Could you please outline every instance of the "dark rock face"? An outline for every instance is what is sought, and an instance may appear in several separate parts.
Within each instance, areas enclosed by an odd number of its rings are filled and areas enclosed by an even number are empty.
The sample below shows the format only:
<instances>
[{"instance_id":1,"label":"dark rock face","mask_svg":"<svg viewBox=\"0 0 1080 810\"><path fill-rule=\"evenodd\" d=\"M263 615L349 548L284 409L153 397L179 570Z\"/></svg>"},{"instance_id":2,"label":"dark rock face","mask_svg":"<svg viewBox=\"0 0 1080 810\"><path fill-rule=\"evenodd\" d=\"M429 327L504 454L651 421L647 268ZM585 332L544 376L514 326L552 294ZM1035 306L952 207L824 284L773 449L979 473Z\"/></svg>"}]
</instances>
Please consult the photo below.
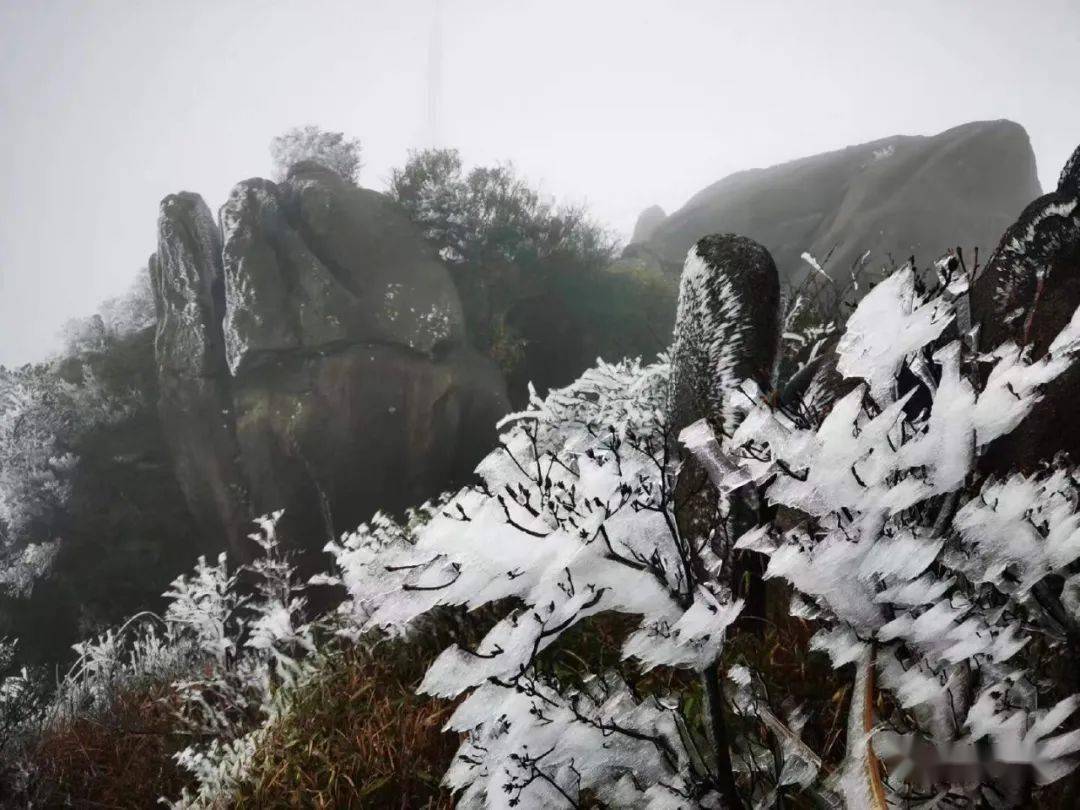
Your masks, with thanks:
<instances>
[{"instance_id":1,"label":"dark rock face","mask_svg":"<svg viewBox=\"0 0 1080 810\"><path fill-rule=\"evenodd\" d=\"M287 506L281 529L290 537L304 537L303 546L320 546L340 532L369 519L375 511L400 512L446 489L462 485L475 463L494 445L494 424L508 409L502 393L502 380L492 366L468 350L456 350L441 360L430 360L398 345L357 343L325 355L285 354L238 379L236 398L237 427L245 473L250 484L256 513Z\"/></svg>"},{"instance_id":2,"label":"dark rock face","mask_svg":"<svg viewBox=\"0 0 1080 810\"><path fill-rule=\"evenodd\" d=\"M773 255L783 281L801 277L808 269L800 254L807 250L822 261L834 251L825 268L835 277L844 277L867 249L875 268L892 257L900 263L913 254L925 265L951 248L980 246L984 256L1025 205L1040 193L1032 149L1024 128L1007 120L966 124L931 137L896 136L771 167L736 173L704 189L660 224L651 238L632 248L646 248L662 260L669 273L677 273L689 248L706 233L734 231L762 243Z\"/></svg>"},{"instance_id":3,"label":"dark rock face","mask_svg":"<svg viewBox=\"0 0 1080 810\"><path fill-rule=\"evenodd\" d=\"M1044 355L1056 334L1065 326L1080 303L1080 147L1065 165L1057 188L1028 205L1002 237L1000 243L972 284L971 299L973 318L979 326L979 346L987 351L1007 340L1030 350L1034 358ZM1047 387L1042 400L1018 428L992 445L983 462L989 471L1003 471L1011 466L1027 471L1061 450L1067 452L1074 461L1080 461L1080 432L1072 428L1080 395L1080 369L1073 367Z\"/></svg>"},{"instance_id":4,"label":"dark rock face","mask_svg":"<svg viewBox=\"0 0 1080 810\"><path fill-rule=\"evenodd\" d=\"M242 182L233 191L220 213L224 237L225 337L229 367L235 374L245 365L256 361L261 353L355 342L390 343L428 354L441 344L453 345L463 338L463 317L459 298L447 272L424 248L413 227L401 211L385 195L352 186L335 173L311 162L296 165L281 186L259 179Z\"/></svg>"},{"instance_id":5,"label":"dark rock face","mask_svg":"<svg viewBox=\"0 0 1080 810\"><path fill-rule=\"evenodd\" d=\"M157 351L162 407L178 473L192 512L218 516L215 530L240 539L244 522L257 515L284 507L283 535L292 545L313 550L382 509L395 512L462 483L495 439L495 423L508 409L504 382L494 366L465 345L460 301L447 271L425 250L421 236L394 203L381 194L357 188L316 164L299 164L280 185L259 178L238 184L222 209L220 233L196 195L169 197L163 205L158 255L152 265L159 310Z\"/></svg>"},{"instance_id":6,"label":"dark rock face","mask_svg":"<svg viewBox=\"0 0 1080 810\"><path fill-rule=\"evenodd\" d=\"M219 538L235 552L241 550L246 523L250 517L245 486L238 465L238 450L231 413L230 380L225 362L222 329L223 282L220 235L207 206L199 195L183 193L164 198L160 208L158 250L149 265L158 318L155 346L159 394L159 414L181 489L197 523L205 535Z\"/></svg>"},{"instance_id":7,"label":"dark rock face","mask_svg":"<svg viewBox=\"0 0 1080 810\"><path fill-rule=\"evenodd\" d=\"M630 241L630 244L645 242L651 239L667 216L663 209L658 205L653 205L641 212L636 221Z\"/></svg>"},{"instance_id":8,"label":"dark rock face","mask_svg":"<svg viewBox=\"0 0 1080 810\"><path fill-rule=\"evenodd\" d=\"M701 238L687 257L681 280L671 361L673 424L676 432L700 418L707 418L718 427L724 427L728 398L742 380L754 380L763 392L770 392L779 339L780 295L777 268L767 249L750 239L730 233Z\"/></svg>"}]
</instances>

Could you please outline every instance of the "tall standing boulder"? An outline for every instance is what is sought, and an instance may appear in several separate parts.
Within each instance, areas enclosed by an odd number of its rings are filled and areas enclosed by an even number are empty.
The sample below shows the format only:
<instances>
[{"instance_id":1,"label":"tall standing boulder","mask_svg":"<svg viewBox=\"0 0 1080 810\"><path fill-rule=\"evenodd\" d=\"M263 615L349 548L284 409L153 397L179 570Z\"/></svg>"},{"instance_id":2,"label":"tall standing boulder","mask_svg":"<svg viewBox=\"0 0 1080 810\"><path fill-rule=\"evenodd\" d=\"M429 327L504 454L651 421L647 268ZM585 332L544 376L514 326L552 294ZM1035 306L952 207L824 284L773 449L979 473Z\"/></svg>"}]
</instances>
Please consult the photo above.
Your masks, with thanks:
<instances>
[{"instance_id":1,"label":"tall standing boulder","mask_svg":"<svg viewBox=\"0 0 1080 810\"><path fill-rule=\"evenodd\" d=\"M745 380L753 380L763 392L771 391L780 335L780 296L778 272L769 251L755 241L733 234L704 236L688 253L681 277L673 346L671 352L673 425L677 431L699 419L707 418L716 430L731 429L731 407L736 386Z\"/></svg>"},{"instance_id":2,"label":"tall standing boulder","mask_svg":"<svg viewBox=\"0 0 1080 810\"><path fill-rule=\"evenodd\" d=\"M706 419L717 436L736 428L734 406L741 384L750 380L764 393L772 392L780 334L780 290L776 266L768 251L753 240L732 234L705 236L688 252L681 279L674 341L671 352L670 428L673 438L695 421ZM705 467L691 454L685 454L675 490L676 516L680 534L691 543L704 542L720 519L717 494L710 485ZM714 539L714 552L727 562L732 588L747 601L744 617L763 619L765 606L764 556L753 552L738 552ZM736 492L732 493L727 535L729 539L752 527L758 520L759 505L753 492Z\"/></svg>"},{"instance_id":3,"label":"tall standing boulder","mask_svg":"<svg viewBox=\"0 0 1080 810\"><path fill-rule=\"evenodd\" d=\"M440 347L460 344L465 334L460 299L446 269L427 251L417 231L399 207L385 195L356 187L320 164L306 162L295 165L282 185L256 178L236 185L221 211L226 305L224 331L229 366L234 375L259 362L260 357L286 351L301 351L350 343L373 343L400 346L428 356Z\"/></svg>"},{"instance_id":4,"label":"tall standing boulder","mask_svg":"<svg viewBox=\"0 0 1080 810\"><path fill-rule=\"evenodd\" d=\"M750 379L767 391L771 386L779 339L779 278L770 252L752 240L732 234L702 237L688 252L681 277L671 366L669 427L673 438L695 421L705 419L717 435L735 428L732 403L740 383ZM730 509L725 516L704 464L694 453L683 453L674 492L675 520L685 547L695 549L711 544L712 553L722 561L728 587L746 602L738 623L760 633L765 612L764 554L734 550L731 539L756 524L760 505L751 488L730 493ZM722 679L715 665L701 672L705 714L725 799L738 802L738 794L730 777ZM700 554L689 552L690 574L698 581L707 580L707 564Z\"/></svg>"},{"instance_id":5,"label":"tall standing boulder","mask_svg":"<svg viewBox=\"0 0 1080 810\"><path fill-rule=\"evenodd\" d=\"M242 467L256 513L284 507L283 535L310 549L370 518L376 510L397 511L464 482L495 438L494 424L508 409L504 381L495 366L466 345L460 300L446 269L428 252L420 234L401 209L384 195L356 187L320 165L306 163L295 166L282 184L252 179L236 186L221 212L225 298L224 341L232 381L236 427Z\"/></svg>"},{"instance_id":6,"label":"tall standing boulder","mask_svg":"<svg viewBox=\"0 0 1080 810\"><path fill-rule=\"evenodd\" d=\"M206 537L218 538L240 555L246 551L242 540L250 514L246 487L238 462L239 449L234 429L229 373L226 365L222 327L224 293L220 235L208 208L200 195L184 192L166 197L161 203L158 224L158 250L148 263L157 314L155 345L161 423L173 458L176 476L193 515Z\"/></svg>"}]
</instances>

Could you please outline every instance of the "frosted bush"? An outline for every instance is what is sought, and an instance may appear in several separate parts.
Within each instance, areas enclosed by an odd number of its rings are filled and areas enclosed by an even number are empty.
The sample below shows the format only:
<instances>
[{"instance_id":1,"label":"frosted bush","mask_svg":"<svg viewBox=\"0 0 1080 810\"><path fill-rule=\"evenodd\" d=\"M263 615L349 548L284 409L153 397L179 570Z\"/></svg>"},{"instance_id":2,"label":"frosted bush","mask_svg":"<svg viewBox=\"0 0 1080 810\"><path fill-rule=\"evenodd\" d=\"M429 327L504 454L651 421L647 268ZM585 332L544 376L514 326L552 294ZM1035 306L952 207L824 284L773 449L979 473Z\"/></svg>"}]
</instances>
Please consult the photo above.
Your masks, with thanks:
<instances>
[{"instance_id":1,"label":"frosted bush","mask_svg":"<svg viewBox=\"0 0 1080 810\"><path fill-rule=\"evenodd\" d=\"M284 179L291 167L300 161L313 161L335 172L348 182L357 183L362 165L362 149L359 139L348 138L341 132L326 131L312 125L296 127L271 140L270 151L278 180Z\"/></svg>"},{"instance_id":2,"label":"frosted bush","mask_svg":"<svg viewBox=\"0 0 1080 810\"><path fill-rule=\"evenodd\" d=\"M146 612L75 647L77 659L38 714L23 710L13 735L25 741L44 728L59 728L79 718L107 716L117 696L137 689L167 685L178 700L178 723L196 740L177 755L177 762L192 774L196 784L173 803L178 807L210 807L225 802L247 774L257 745L269 723L287 708L291 689L311 673L316 648L315 627L304 619L305 605L293 567L279 547L275 532L280 512L260 519L251 538L261 547L261 555L246 568L230 571L224 553L212 564L200 557L191 574L177 578L165 595L169 602L162 617ZM0 708L28 692L32 684L25 673L0 681ZM6 647L0 643L0 665Z\"/></svg>"},{"instance_id":3,"label":"frosted bush","mask_svg":"<svg viewBox=\"0 0 1080 810\"><path fill-rule=\"evenodd\" d=\"M689 731L677 697L636 695L616 673L600 673L585 686L569 686L537 669L537 657L579 621L608 610L640 616L640 625L624 642L622 653L645 670L662 665L702 671L716 663L726 631L742 609L718 575L722 564L706 546L690 550L675 528L673 487L678 464L666 426L669 366L665 360L647 367L631 361L596 366L573 384L542 399L533 394L529 409L504 419L501 446L477 467L482 483L428 508L429 518L406 531L382 518L331 546L351 599L344 609L360 623L356 630L400 633L435 607L459 605L471 610L512 598L516 603L473 650L454 644L433 663L420 690L449 698L469 692L447 727L469 735L446 782L462 792L463 806L547 806L558 796L573 802L582 790L591 790L621 806L678 806L689 799L719 802L714 773L698 751L703 743Z\"/></svg>"},{"instance_id":4,"label":"frosted bush","mask_svg":"<svg viewBox=\"0 0 1080 810\"><path fill-rule=\"evenodd\" d=\"M1010 766L999 780L982 773L982 794L1020 798L1016 786L1030 778L1041 785L1066 773L1080 741L1075 733L1055 734L1074 709L1074 697L1046 708L1037 698L1038 690L1021 655L1039 633L1065 645L1071 641L1056 615L1067 610L1044 588L1039 599L1035 592L1049 575L1068 576L1068 566L1080 556L1080 522L1073 474L1063 469L969 486L980 450L1025 418L1039 398L1039 389L1070 366L1080 337L1080 316L1075 316L1037 362L1013 344L979 356L956 330L954 296L921 294L911 269L904 267L868 294L850 319L838 350L840 372L863 381L822 416L803 409L779 410L749 389L747 401L756 400L726 445L725 469L714 477L722 490L752 478L770 502L789 508L798 518L790 529L768 524L741 538L736 546L769 554L767 576L787 579L798 593L794 611L824 625L813 642L839 666L854 662L857 672L847 759L837 785L849 806L885 806L885 801L914 801L919 792L901 777L887 779L868 740L882 725L902 737L928 739L941 747L970 746L988 736L996 757ZM877 683L891 691L903 711L872 719ZM900 389L901 368L919 381L906 391ZM943 795L961 787L938 784ZM918 395L927 407L912 407Z\"/></svg>"},{"instance_id":5,"label":"frosted bush","mask_svg":"<svg viewBox=\"0 0 1080 810\"><path fill-rule=\"evenodd\" d=\"M1044 706L1023 658L1036 632L1066 644L1065 620L1074 622L1080 587L1065 588L1065 604L1047 609L1036 597L1047 576L1066 577L1080 550L1075 482L1069 470L978 484L976 462L981 449L1019 424L1038 400L1041 388L1068 368L1080 340L1080 316L1073 319L1039 361L1008 344L981 355L955 318L967 292L964 279L947 278L930 294L904 266L866 295L849 320L838 347L837 368L860 384L827 409L778 406L748 384L733 435L715 436L704 422L687 428L681 439L708 467L722 505L749 482L769 504L786 508L786 523L767 523L741 537L736 547L769 554L768 576L785 578L796 590L791 611L822 626L813 643L840 668L856 665L846 758L830 775L798 735L804 719L796 710L782 718L763 698L755 674L740 666L728 674L734 712L760 724L771 746L748 739L726 740L730 753L697 736L680 696L636 694L616 672L596 673L588 688L562 682L539 665L541 654L572 626L604 610L640 616L621 653L641 671L657 666L705 671L719 662L725 633L741 609L708 542L693 547L677 530L673 485L679 465L666 424L668 365L601 364L574 383L504 420L500 447L476 468L482 483L426 507L425 518L399 526L383 516L329 547L351 600L342 608L358 633L376 629L401 634L436 607L513 605L473 649L453 644L435 661L419 689L448 698L468 694L446 727L468 735L446 779L467 806L547 806L577 802L583 790L623 807L718 806L725 759L735 763L742 803L771 807L781 792L810 792L823 802L862 808L964 795L969 789L1002 801L1024 801L1024 783L1045 784L1067 772L1080 739L1060 729L1074 708L1074 698ZM973 748L987 738L1004 767L979 774L975 785L935 782L931 794L921 794L920 774L885 771L876 748L928 739L945 751ZM880 690L890 691L898 710L878 717Z\"/></svg>"}]
</instances>

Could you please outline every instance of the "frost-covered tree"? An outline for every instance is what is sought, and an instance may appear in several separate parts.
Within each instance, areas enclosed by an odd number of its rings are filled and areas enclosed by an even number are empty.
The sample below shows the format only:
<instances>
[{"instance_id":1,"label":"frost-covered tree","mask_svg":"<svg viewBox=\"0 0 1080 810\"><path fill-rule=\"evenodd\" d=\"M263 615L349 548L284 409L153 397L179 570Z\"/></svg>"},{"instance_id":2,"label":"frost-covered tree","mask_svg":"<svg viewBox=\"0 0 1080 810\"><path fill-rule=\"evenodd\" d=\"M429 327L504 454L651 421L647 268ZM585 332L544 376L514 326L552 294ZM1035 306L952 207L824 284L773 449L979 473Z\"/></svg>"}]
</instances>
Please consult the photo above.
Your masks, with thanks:
<instances>
[{"instance_id":1,"label":"frost-covered tree","mask_svg":"<svg viewBox=\"0 0 1080 810\"><path fill-rule=\"evenodd\" d=\"M469 264L480 267L511 263L530 270L550 260L575 261L588 265L611 257L612 239L590 219L581 206L558 206L520 176L510 163L465 170L457 149L429 149L411 153L405 166L392 172L389 192L422 228L426 239L450 265Z\"/></svg>"},{"instance_id":2,"label":"frost-covered tree","mask_svg":"<svg viewBox=\"0 0 1080 810\"><path fill-rule=\"evenodd\" d=\"M35 578L47 572L58 548L55 526L70 501L74 470L78 461L75 445L79 436L91 427L114 423L128 415L133 402L131 396L116 396L105 390L88 368L84 368L79 382L69 382L52 365L44 364L14 370L0 369L0 584L19 596L28 592Z\"/></svg>"},{"instance_id":3,"label":"frost-covered tree","mask_svg":"<svg viewBox=\"0 0 1080 810\"><path fill-rule=\"evenodd\" d=\"M147 268L143 267L139 271L127 289L119 295L104 301L99 308L101 317L108 334L114 337L123 336L137 332L152 326L156 323L156 317L153 293Z\"/></svg>"},{"instance_id":4,"label":"frost-covered tree","mask_svg":"<svg viewBox=\"0 0 1080 810\"><path fill-rule=\"evenodd\" d=\"M312 161L332 170L349 182L357 183L362 166L362 149L359 139L345 137L345 133L328 131L312 125L291 129L271 140L270 151L278 179L283 179L293 165L303 161Z\"/></svg>"},{"instance_id":5,"label":"frost-covered tree","mask_svg":"<svg viewBox=\"0 0 1080 810\"><path fill-rule=\"evenodd\" d=\"M73 318L65 323L61 331L64 344L64 351L67 356L78 356L88 353L105 352L117 340L152 326L156 319L148 272L144 267L136 276L129 287L124 293L104 301L97 312L87 317Z\"/></svg>"},{"instance_id":6,"label":"frost-covered tree","mask_svg":"<svg viewBox=\"0 0 1080 810\"><path fill-rule=\"evenodd\" d=\"M651 356L665 347L670 328L671 285L648 278L605 272L615 254L615 240L579 205L558 204L508 164L465 168L457 150L441 149L412 152L406 165L393 171L388 191L421 230L427 242L447 265L461 294L471 341L494 358L508 374L512 394L517 395L531 381L541 390L567 383L602 355L610 360L646 352ZM549 315L554 307L561 312L560 324L553 324ZM658 318L648 306L658 302L663 314Z\"/></svg>"}]
</instances>

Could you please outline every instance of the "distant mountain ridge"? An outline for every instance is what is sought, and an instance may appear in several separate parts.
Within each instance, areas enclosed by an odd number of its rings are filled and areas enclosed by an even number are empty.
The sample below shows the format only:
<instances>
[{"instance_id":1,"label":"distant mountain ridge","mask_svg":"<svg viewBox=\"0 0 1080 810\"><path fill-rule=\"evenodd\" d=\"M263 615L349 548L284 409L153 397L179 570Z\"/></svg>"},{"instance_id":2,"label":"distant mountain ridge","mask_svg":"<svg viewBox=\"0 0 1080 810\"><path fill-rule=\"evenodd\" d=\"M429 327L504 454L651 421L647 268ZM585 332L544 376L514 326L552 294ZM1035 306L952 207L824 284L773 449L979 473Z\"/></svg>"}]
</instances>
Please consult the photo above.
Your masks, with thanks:
<instances>
[{"instance_id":1,"label":"distant mountain ridge","mask_svg":"<svg viewBox=\"0 0 1080 810\"><path fill-rule=\"evenodd\" d=\"M958 244L988 256L1002 233L1030 201L1041 194L1034 154L1023 126L1007 120L966 123L932 136L893 136L768 167L737 172L705 187L661 222L649 221L649 237L629 244L625 255L658 262L666 272L677 274L691 245L709 233L732 232L754 239L770 250L785 281L800 277L809 269L800 256L807 251L822 261L832 252L825 270L834 276L842 276L869 249L871 262L902 261L912 254L924 264Z\"/></svg>"}]
</instances>

